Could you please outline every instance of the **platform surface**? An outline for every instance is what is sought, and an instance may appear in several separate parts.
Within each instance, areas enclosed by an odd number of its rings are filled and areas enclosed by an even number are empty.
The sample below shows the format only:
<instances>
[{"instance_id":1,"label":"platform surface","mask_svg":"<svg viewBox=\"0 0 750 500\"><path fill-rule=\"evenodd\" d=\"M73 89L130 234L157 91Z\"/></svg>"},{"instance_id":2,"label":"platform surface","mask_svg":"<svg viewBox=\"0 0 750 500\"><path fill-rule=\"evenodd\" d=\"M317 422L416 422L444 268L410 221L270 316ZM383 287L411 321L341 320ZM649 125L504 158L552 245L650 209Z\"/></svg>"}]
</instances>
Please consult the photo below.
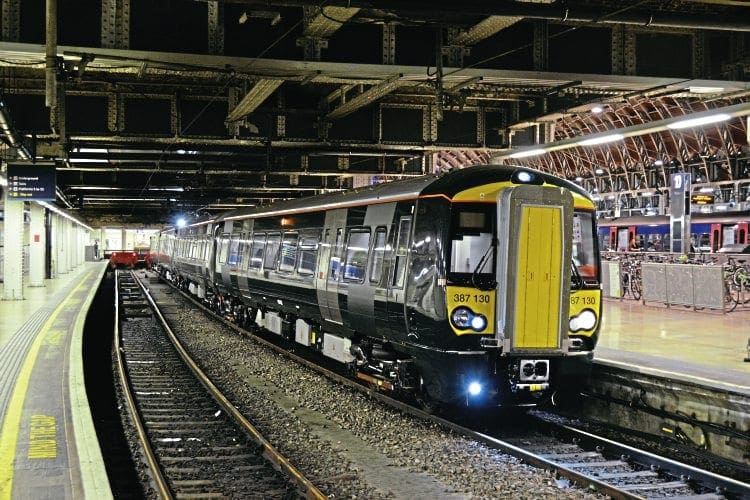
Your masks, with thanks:
<instances>
[{"instance_id":1,"label":"platform surface","mask_svg":"<svg viewBox=\"0 0 750 500\"><path fill-rule=\"evenodd\" d=\"M106 262L87 262L72 271L53 280L45 280L45 287L24 288L24 301L0 301L0 500L8 498L51 499L111 498L111 493L89 408L83 377L82 354L82 340L85 317L106 269Z\"/></svg>"},{"instance_id":2,"label":"platform surface","mask_svg":"<svg viewBox=\"0 0 750 500\"><path fill-rule=\"evenodd\" d=\"M683 380L740 393L750 395L750 362L743 362L748 355L748 344L750 337L750 307L739 305L735 311L726 314L716 311L698 310L677 306L643 305L637 301L608 299L604 303L603 320L600 339L595 356L597 362L673 378L678 377Z\"/></svg>"}]
</instances>

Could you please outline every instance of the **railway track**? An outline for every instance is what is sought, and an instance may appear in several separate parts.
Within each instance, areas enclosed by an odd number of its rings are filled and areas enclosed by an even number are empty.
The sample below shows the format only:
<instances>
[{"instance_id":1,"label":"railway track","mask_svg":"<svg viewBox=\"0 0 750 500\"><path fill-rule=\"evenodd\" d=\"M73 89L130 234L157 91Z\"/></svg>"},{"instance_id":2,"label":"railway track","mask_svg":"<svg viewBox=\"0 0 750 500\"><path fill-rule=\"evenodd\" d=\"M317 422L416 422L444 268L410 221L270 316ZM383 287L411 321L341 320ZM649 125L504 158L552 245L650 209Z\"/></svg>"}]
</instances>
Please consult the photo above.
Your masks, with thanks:
<instances>
[{"instance_id":1,"label":"railway track","mask_svg":"<svg viewBox=\"0 0 750 500\"><path fill-rule=\"evenodd\" d=\"M244 335L252 335L255 340L288 357L343 384L365 393L371 397L418 418L436 423L461 435L507 453L537 467L554 471L561 481L574 483L582 487L618 498L650 498L671 497L704 499L719 498L750 498L750 485L594 435L526 413L519 425L505 425L489 431L480 432L459 421L450 420L426 413L421 410L353 380L324 368L309 359L290 352L283 347L280 337L270 334L261 336L253 335L229 321L224 321L225 325ZM182 295L208 313L213 314L186 294Z\"/></svg>"},{"instance_id":2,"label":"railway track","mask_svg":"<svg viewBox=\"0 0 750 500\"><path fill-rule=\"evenodd\" d=\"M326 498L307 480L282 456L226 400L196 366L174 336L162 316L132 272L118 271L116 279L115 315L117 356L122 388L153 482L152 488L163 498Z\"/></svg>"}]
</instances>

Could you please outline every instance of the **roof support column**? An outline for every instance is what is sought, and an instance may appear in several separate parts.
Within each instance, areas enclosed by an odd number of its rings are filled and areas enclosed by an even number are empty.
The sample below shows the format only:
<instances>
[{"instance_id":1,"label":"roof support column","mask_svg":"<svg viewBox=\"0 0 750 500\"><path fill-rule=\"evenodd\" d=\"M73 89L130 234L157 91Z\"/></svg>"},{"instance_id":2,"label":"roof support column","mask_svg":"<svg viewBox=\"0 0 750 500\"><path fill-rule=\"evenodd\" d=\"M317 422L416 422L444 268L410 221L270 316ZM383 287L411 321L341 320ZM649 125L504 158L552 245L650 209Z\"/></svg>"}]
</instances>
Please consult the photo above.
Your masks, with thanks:
<instances>
[{"instance_id":1,"label":"roof support column","mask_svg":"<svg viewBox=\"0 0 750 500\"><path fill-rule=\"evenodd\" d=\"M3 277L4 283L3 300L23 300L23 245L24 227L23 222L24 202L10 199L7 195L8 190L4 190L3 198L4 212L4 244L3 267L4 273Z\"/></svg>"},{"instance_id":2,"label":"roof support column","mask_svg":"<svg viewBox=\"0 0 750 500\"><path fill-rule=\"evenodd\" d=\"M636 58L635 35L632 29L628 26L620 24L612 28L611 47L612 73L623 75L635 75L636 71Z\"/></svg>"},{"instance_id":3,"label":"roof support column","mask_svg":"<svg viewBox=\"0 0 750 500\"><path fill-rule=\"evenodd\" d=\"M422 121L422 141L429 143L433 143L437 141L437 123L438 111L435 106L427 106L423 108Z\"/></svg>"},{"instance_id":4,"label":"roof support column","mask_svg":"<svg viewBox=\"0 0 750 500\"><path fill-rule=\"evenodd\" d=\"M533 21L533 69L537 71L547 71L549 66L549 21L545 19Z\"/></svg>"},{"instance_id":5,"label":"roof support column","mask_svg":"<svg viewBox=\"0 0 750 500\"><path fill-rule=\"evenodd\" d=\"M15 42L20 41L20 0L2 0L1 8L2 20L2 41Z\"/></svg>"},{"instance_id":6,"label":"roof support column","mask_svg":"<svg viewBox=\"0 0 750 500\"><path fill-rule=\"evenodd\" d=\"M46 232L45 227L45 208L37 203L31 203L30 209L29 252L29 285L32 287L40 287L44 286L45 268Z\"/></svg>"},{"instance_id":7,"label":"roof support column","mask_svg":"<svg viewBox=\"0 0 750 500\"><path fill-rule=\"evenodd\" d=\"M130 0L102 0L101 42L103 48L117 48L126 49L130 48L129 43L130 6Z\"/></svg>"},{"instance_id":8,"label":"roof support column","mask_svg":"<svg viewBox=\"0 0 750 500\"><path fill-rule=\"evenodd\" d=\"M396 44L396 25L393 23L385 23L382 25L383 35L383 45L382 60L383 64L395 64Z\"/></svg>"},{"instance_id":9,"label":"roof support column","mask_svg":"<svg viewBox=\"0 0 750 500\"><path fill-rule=\"evenodd\" d=\"M109 94L107 100L107 126L109 131L115 133L120 132L124 130L124 117L125 113L124 106L124 99L118 94Z\"/></svg>"},{"instance_id":10,"label":"roof support column","mask_svg":"<svg viewBox=\"0 0 750 500\"><path fill-rule=\"evenodd\" d=\"M224 27L224 4L217 1L207 1L208 13L208 53L212 55L220 55L224 53L225 32Z\"/></svg>"},{"instance_id":11,"label":"roof support column","mask_svg":"<svg viewBox=\"0 0 750 500\"><path fill-rule=\"evenodd\" d=\"M477 109L476 116L477 120L476 125L476 143L482 147L486 146L486 115L485 108L482 106Z\"/></svg>"},{"instance_id":12,"label":"roof support column","mask_svg":"<svg viewBox=\"0 0 750 500\"><path fill-rule=\"evenodd\" d=\"M696 31L693 33L692 54L692 78L702 78L706 76L706 38L705 31Z\"/></svg>"},{"instance_id":13,"label":"roof support column","mask_svg":"<svg viewBox=\"0 0 750 500\"><path fill-rule=\"evenodd\" d=\"M53 244L54 254L53 277L63 274L67 274L66 258L65 239L65 219L57 214L53 218Z\"/></svg>"},{"instance_id":14,"label":"roof support column","mask_svg":"<svg viewBox=\"0 0 750 500\"><path fill-rule=\"evenodd\" d=\"M730 62L722 67L722 72L725 79L739 81L744 80L745 77L744 66L741 61L745 53L745 34L741 32L733 32L735 31L729 33L729 50L728 61Z\"/></svg>"},{"instance_id":15,"label":"roof support column","mask_svg":"<svg viewBox=\"0 0 750 500\"><path fill-rule=\"evenodd\" d=\"M463 67L464 57L470 54L470 49L462 44L456 42L456 41L461 33L458 28L447 28L447 34L448 44L442 47L441 48L442 55L445 57L446 65L454 67Z\"/></svg>"}]
</instances>

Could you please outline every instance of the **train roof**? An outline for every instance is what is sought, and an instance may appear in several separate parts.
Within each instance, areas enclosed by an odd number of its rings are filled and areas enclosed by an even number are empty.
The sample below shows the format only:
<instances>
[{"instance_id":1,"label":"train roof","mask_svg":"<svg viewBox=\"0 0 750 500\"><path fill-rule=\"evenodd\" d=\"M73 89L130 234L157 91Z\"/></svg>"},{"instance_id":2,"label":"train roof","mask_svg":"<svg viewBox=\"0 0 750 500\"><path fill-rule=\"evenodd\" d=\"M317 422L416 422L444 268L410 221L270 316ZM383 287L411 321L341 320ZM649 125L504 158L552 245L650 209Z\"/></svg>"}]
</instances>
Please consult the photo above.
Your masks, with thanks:
<instances>
[{"instance_id":1,"label":"train roof","mask_svg":"<svg viewBox=\"0 0 750 500\"><path fill-rule=\"evenodd\" d=\"M529 168L498 165L480 165L452 171L441 175L429 175L354 189L346 191L283 201L267 206L239 209L221 214L215 218L214 222L242 219L255 216L270 216L299 211L332 209L352 205L394 201L410 199L428 195L444 195L451 199L458 193L474 186L508 181L519 168L541 177L545 183L566 188L590 200L589 194L582 188L567 180Z\"/></svg>"}]
</instances>

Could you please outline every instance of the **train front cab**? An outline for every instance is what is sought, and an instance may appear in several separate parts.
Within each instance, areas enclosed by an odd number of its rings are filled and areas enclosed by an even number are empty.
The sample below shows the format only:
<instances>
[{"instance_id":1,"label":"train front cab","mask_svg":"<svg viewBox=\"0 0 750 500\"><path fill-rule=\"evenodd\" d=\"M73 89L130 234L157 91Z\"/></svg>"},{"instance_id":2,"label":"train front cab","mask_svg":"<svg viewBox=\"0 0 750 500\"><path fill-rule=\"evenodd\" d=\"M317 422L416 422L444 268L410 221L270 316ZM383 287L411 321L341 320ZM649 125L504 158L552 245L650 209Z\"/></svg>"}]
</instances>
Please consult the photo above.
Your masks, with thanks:
<instances>
[{"instance_id":1,"label":"train front cab","mask_svg":"<svg viewBox=\"0 0 750 500\"><path fill-rule=\"evenodd\" d=\"M449 392L466 395L464 403L470 406L506 406L533 405L558 392L573 392L583 384L589 373L600 324L601 300L595 214L590 201L565 189L538 185L517 185L500 189L497 194L496 214L492 214L495 226L491 232L471 204L454 204L446 299L450 328L457 337L468 340L462 346L468 351L473 343L478 349L444 362L458 364L452 372L461 374L458 380L441 381L452 386ZM473 196L468 192L453 201Z\"/></svg>"}]
</instances>

